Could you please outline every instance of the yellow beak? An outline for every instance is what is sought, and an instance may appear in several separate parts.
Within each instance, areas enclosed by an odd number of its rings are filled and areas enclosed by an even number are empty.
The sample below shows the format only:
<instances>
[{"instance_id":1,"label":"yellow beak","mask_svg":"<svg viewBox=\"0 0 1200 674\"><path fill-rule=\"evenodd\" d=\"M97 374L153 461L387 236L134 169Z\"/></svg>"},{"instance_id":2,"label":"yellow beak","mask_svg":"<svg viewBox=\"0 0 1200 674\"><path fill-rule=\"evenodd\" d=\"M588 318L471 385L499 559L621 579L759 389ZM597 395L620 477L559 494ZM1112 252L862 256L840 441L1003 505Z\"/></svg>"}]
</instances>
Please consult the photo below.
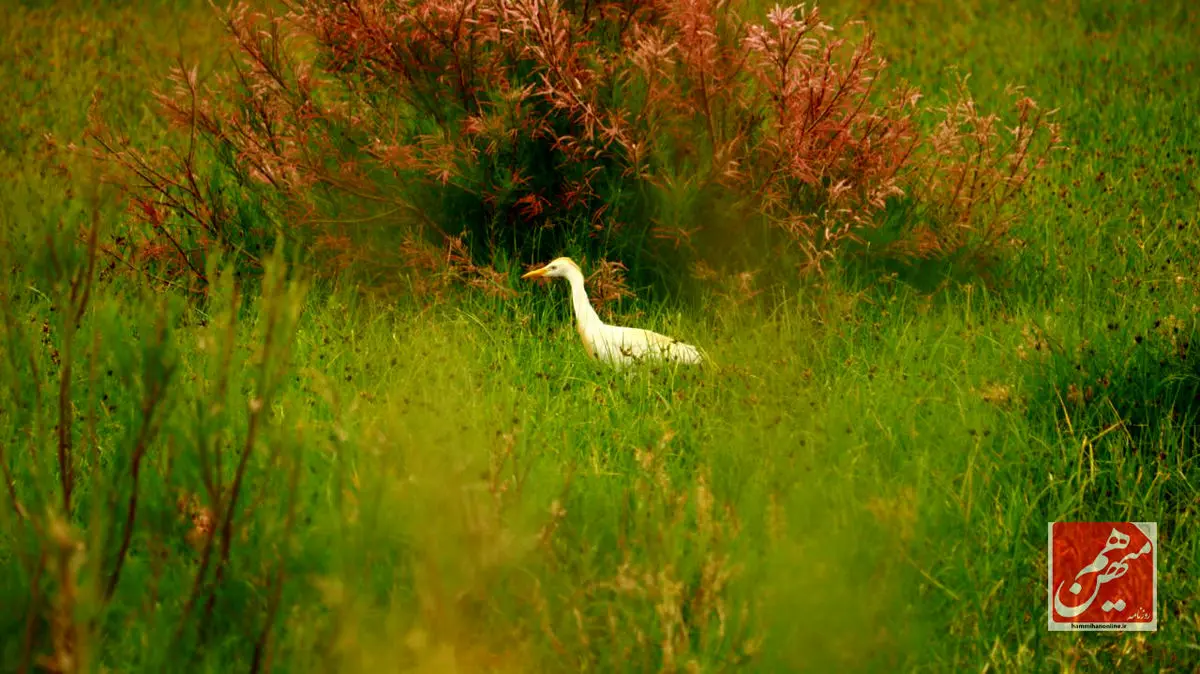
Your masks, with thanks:
<instances>
[{"instance_id":1,"label":"yellow beak","mask_svg":"<svg viewBox=\"0 0 1200 674\"><path fill-rule=\"evenodd\" d=\"M532 270L521 276L521 279L539 278L545 275L546 271L546 266L538 269Z\"/></svg>"}]
</instances>

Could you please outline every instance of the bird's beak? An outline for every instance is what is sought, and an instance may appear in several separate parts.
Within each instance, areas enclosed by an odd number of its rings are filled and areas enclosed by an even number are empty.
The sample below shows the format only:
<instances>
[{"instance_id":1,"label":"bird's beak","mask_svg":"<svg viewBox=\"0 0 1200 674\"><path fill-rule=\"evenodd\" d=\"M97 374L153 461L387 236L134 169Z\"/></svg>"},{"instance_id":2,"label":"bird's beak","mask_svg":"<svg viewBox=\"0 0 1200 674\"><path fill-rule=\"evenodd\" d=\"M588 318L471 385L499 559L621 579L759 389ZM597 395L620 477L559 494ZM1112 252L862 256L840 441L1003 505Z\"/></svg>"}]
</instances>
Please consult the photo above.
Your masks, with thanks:
<instances>
[{"instance_id":1,"label":"bird's beak","mask_svg":"<svg viewBox=\"0 0 1200 674\"><path fill-rule=\"evenodd\" d=\"M546 267L542 267L528 272L520 277L523 279L527 279L540 278L544 276L546 272Z\"/></svg>"}]
</instances>

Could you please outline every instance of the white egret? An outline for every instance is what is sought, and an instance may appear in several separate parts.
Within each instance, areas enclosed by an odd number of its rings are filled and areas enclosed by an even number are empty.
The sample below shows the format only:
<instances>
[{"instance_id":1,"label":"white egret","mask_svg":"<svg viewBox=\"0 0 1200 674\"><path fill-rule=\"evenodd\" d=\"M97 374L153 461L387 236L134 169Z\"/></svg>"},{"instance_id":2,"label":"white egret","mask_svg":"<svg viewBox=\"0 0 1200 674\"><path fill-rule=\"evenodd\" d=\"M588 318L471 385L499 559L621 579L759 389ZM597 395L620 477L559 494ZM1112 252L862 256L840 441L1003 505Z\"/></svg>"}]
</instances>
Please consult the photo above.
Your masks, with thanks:
<instances>
[{"instance_id":1,"label":"white egret","mask_svg":"<svg viewBox=\"0 0 1200 674\"><path fill-rule=\"evenodd\" d=\"M621 366L644 361L662 361L692 364L700 363L703 359L696 347L648 330L608 325L603 323L591 305L584 286L584 277L578 265L569 258L561 256L542 267L523 274L522 279L540 278L565 278L570 282L573 307L577 323L576 327L589 356L610 365Z\"/></svg>"}]
</instances>

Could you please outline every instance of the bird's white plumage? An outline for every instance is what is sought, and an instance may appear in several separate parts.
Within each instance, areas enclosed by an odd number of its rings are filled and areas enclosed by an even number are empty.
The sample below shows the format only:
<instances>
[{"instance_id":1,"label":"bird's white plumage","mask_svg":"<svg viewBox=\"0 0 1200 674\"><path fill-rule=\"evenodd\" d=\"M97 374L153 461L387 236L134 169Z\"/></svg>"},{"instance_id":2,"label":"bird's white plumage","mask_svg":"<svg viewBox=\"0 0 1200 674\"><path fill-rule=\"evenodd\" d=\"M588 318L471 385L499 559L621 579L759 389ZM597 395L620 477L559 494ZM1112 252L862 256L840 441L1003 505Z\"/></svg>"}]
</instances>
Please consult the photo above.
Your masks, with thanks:
<instances>
[{"instance_id":1,"label":"bird's white plumage","mask_svg":"<svg viewBox=\"0 0 1200 674\"><path fill-rule=\"evenodd\" d=\"M603 323L591 305L586 293L583 274L577 265L570 259L563 257L554 260L543 267L527 273L521 278L566 278L570 284L577 329L588 355L610 365L621 366L644 361L673 362L692 364L700 363L703 359L696 347L648 330L610 325Z\"/></svg>"}]
</instances>

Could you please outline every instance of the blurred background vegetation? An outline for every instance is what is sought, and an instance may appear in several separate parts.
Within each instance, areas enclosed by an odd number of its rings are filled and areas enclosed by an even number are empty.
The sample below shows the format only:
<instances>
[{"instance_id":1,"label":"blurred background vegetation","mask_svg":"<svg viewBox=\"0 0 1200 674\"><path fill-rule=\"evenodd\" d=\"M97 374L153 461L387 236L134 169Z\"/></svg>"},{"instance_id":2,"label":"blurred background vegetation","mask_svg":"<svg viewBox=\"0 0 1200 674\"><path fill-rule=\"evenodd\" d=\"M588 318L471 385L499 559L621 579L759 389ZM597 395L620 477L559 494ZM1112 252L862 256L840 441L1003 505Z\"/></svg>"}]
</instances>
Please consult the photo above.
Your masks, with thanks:
<instances>
[{"instance_id":1,"label":"blurred background vegetation","mask_svg":"<svg viewBox=\"0 0 1200 674\"><path fill-rule=\"evenodd\" d=\"M1200 547L1196 453L1200 382L1190 346L1197 332L1200 196L1196 11L1187 2L834 2L788 15L759 3L302 3L229 8L146 1L23 3L6 10L0 52L9 105L0 130L0 671L720 671L1075 670L1192 671L1200 651ZM1046 633L1045 522L1074 519L1159 522L1159 631L1151 635ZM604 316L677 335L712 354L711 368L613 375L592 365L579 347L561 289L519 285L519 270L563 253L581 260ZM795 57L772 51L803 35Z\"/></svg>"}]
</instances>

